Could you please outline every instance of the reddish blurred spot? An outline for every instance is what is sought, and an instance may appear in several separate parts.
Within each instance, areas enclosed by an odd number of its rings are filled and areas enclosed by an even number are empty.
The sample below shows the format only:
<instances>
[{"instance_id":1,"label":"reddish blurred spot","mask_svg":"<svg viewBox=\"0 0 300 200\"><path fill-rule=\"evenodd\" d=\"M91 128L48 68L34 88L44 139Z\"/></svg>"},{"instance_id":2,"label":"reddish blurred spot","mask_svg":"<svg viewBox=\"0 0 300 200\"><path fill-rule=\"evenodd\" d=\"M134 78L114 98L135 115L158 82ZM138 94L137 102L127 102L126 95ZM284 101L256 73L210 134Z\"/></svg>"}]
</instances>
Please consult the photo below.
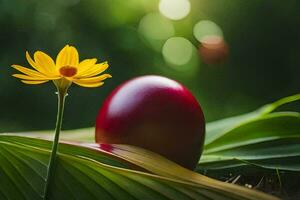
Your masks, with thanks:
<instances>
[{"instance_id":1,"label":"reddish blurred spot","mask_svg":"<svg viewBox=\"0 0 300 200\"><path fill-rule=\"evenodd\" d=\"M227 44L224 40L224 39L218 36L206 36L201 42L199 49L199 53L204 63L209 64L219 64L225 61L228 56L229 52L229 49Z\"/></svg>"},{"instance_id":2,"label":"reddish blurred spot","mask_svg":"<svg viewBox=\"0 0 300 200\"><path fill-rule=\"evenodd\" d=\"M67 77L71 77L75 75L76 75L77 71L77 68L70 66L64 66L60 68L59 71L62 76Z\"/></svg>"},{"instance_id":3,"label":"reddish blurred spot","mask_svg":"<svg viewBox=\"0 0 300 200\"><path fill-rule=\"evenodd\" d=\"M101 144L100 145L100 149L101 149L107 152L112 152L112 151L114 147L110 144L103 143Z\"/></svg>"}]
</instances>

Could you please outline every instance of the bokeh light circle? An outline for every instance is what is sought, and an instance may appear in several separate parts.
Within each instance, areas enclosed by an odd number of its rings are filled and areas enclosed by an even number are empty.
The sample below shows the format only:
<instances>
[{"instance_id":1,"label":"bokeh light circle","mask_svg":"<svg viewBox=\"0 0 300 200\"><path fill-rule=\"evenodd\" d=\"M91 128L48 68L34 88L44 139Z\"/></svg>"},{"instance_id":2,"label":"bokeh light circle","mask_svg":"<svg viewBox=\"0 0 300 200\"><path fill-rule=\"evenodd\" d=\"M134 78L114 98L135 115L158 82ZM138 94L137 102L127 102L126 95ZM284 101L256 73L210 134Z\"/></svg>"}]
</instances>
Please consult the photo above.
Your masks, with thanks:
<instances>
[{"instance_id":1,"label":"bokeh light circle","mask_svg":"<svg viewBox=\"0 0 300 200\"><path fill-rule=\"evenodd\" d=\"M150 38L159 40L162 39L166 39L174 35L175 31L173 26L171 22L164 18L158 13L149 13L142 18L139 25L139 32L145 36L146 38Z\"/></svg>"},{"instance_id":2,"label":"bokeh light circle","mask_svg":"<svg viewBox=\"0 0 300 200\"><path fill-rule=\"evenodd\" d=\"M201 20L195 25L193 29L193 33L196 39L200 42L201 42L205 41L207 36L211 37L212 36L216 36L222 40L223 38L223 32L221 28L215 23L213 21L207 20Z\"/></svg>"},{"instance_id":3,"label":"bokeh light circle","mask_svg":"<svg viewBox=\"0 0 300 200\"><path fill-rule=\"evenodd\" d=\"M160 0L159 5L159 11L165 16L170 19L174 20L178 20L182 19L187 16L190 12L191 8L191 5L189 0Z\"/></svg>"},{"instance_id":4,"label":"bokeh light circle","mask_svg":"<svg viewBox=\"0 0 300 200\"><path fill-rule=\"evenodd\" d=\"M158 13L150 13L146 15L140 20L140 22L138 27L138 31L141 36L146 40L148 44L156 50L160 51L162 46L165 41L166 40L171 37L175 34L175 30L173 24L167 19Z\"/></svg>"},{"instance_id":5,"label":"bokeh light circle","mask_svg":"<svg viewBox=\"0 0 300 200\"><path fill-rule=\"evenodd\" d=\"M172 37L166 41L163 47L162 52L164 58L167 63L174 65L184 65L188 63L192 58L193 54L193 49L194 47L190 41L182 37Z\"/></svg>"}]
</instances>

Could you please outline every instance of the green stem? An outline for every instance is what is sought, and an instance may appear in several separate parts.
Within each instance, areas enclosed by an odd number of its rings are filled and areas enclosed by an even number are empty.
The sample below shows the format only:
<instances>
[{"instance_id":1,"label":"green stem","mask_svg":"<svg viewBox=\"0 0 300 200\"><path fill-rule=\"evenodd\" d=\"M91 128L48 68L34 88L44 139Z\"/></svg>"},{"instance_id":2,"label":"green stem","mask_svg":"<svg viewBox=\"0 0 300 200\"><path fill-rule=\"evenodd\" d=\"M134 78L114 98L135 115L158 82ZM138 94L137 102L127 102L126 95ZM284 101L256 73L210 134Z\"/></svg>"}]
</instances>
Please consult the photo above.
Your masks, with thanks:
<instances>
[{"instance_id":1,"label":"green stem","mask_svg":"<svg viewBox=\"0 0 300 200\"><path fill-rule=\"evenodd\" d=\"M56 123L55 136L50 157L50 161L49 161L47 173L46 182L44 190L44 198L42 199L46 200L49 199L49 195L50 183L51 183L53 179L53 175L55 170L56 161L56 157L59 139L59 136L61 128L63 116L65 99L67 92L66 94L67 89L63 89L63 90L58 88L58 110Z\"/></svg>"}]
</instances>

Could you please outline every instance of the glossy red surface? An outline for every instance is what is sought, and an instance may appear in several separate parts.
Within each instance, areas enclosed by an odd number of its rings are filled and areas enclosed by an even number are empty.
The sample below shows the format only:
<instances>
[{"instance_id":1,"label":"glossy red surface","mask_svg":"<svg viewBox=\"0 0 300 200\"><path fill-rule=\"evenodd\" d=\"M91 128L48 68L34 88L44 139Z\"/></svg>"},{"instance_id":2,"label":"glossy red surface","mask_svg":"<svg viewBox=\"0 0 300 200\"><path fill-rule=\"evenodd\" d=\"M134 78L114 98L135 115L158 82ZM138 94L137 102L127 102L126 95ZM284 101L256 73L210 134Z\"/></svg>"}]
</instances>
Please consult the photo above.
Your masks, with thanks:
<instances>
[{"instance_id":1,"label":"glossy red surface","mask_svg":"<svg viewBox=\"0 0 300 200\"><path fill-rule=\"evenodd\" d=\"M170 159L187 168L193 169L196 165L201 155L204 140L205 128L205 122L203 113L198 103L191 93L183 86L177 82L167 78L159 76L142 76L128 81L116 88L107 98L99 111L96 122L96 142L101 143L117 143L128 144L142 147L160 154Z\"/></svg>"}]
</instances>

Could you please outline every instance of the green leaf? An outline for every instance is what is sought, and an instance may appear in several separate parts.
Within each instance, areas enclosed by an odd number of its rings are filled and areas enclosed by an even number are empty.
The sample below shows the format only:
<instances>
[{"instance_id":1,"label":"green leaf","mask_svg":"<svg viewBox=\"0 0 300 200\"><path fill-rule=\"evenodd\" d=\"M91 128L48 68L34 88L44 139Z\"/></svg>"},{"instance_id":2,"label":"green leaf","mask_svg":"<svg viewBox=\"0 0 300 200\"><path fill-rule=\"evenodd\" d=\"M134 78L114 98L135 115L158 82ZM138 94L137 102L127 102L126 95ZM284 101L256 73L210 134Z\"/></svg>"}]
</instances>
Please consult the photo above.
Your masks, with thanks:
<instances>
[{"instance_id":1,"label":"green leaf","mask_svg":"<svg viewBox=\"0 0 300 200\"><path fill-rule=\"evenodd\" d=\"M85 142L90 143L95 142L95 129L93 128L80 128L82 129L66 130L62 130L60 134L60 141L64 141L82 142L80 143ZM39 131L33 131L27 132L11 133L14 135L26 136L30 136L35 138L39 138L53 140L54 136L54 130L43 130Z\"/></svg>"},{"instance_id":2,"label":"green leaf","mask_svg":"<svg viewBox=\"0 0 300 200\"><path fill-rule=\"evenodd\" d=\"M225 199L254 200L258 199L265 200L272 200L277 198L271 196L260 192L231 184L218 181L201 175L183 168L170 161L169 161L158 155L140 148L124 145L75 144L65 143L61 143L59 146L58 160L55 173L55 180L51 185L51 198L54 199L205 199L209 200L213 199L218 200ZM41 199L51 144L50 141L27 137L7 135L0 135L0 195L1 199Z\"/></svg>"},{"instance_id":3,"label":"green leaf","mask_svg":"<svg viewBox=\"0 0 300 200\"><path fill-rule=\"evenodd\" d=\"M265 106L251 113L214 122L208 124L207 128L205 148L197 170L202 171L212 170L222 172L226 169L231 171L244 169L244 173L256 166L262 169L271 169L293 171L300 171L300 114L297 112L272 112L282 105L296 101L300 99L300 94L292 96L287 97Z\"/></svg>"},{"instance_id":4,"label":"green leaf","mask_svg":"<svg viewBox=\"0 0 300 200\"><path fill-rule=\"evenodd\" d=\"M246 169L255 166L268 169L274 169L300 171L299 160L299 154L300 148L298 148L299 141L298 137L300 133L299 122L299 113L295 112L272 112L281 106L291 103L300 99L300 94L295 95L283 98L273 103L265 105L253 112L208 123L206 129L205 148L199 164L198 169L202 171L215 169L213 170L235 169L238 167L243 167ZM63 131L61 135L62 140L83 142L94 142L94 128L76 129L75 130ZM39 131L41 132L18 133L22 135L52 139L53 135L53 131Z\"/></svg>"},{"instance_id":5,"label":"green leaf","mask_svg":"<svg viewBox=\"0 0 300 200\"><path fill-rule=\"evenodd\" d=\"M206 132L205 145L207 145L211 143L215 140L221 137L237 127L242 126L242 125L257 119L262 116L270 113L275 110L281 106L286 104L291 103L300 99L300 94L295 95L283 98L270 104L268 104L252 112L245 114L228 118L219 120L214 122L211 122L206 125Z\"/></svg>"},{"instance_id":6,"label":"green leaf","mask_svg":"<svg viewBox=\"0 0 300 200\"><path fill-rule=\"evenodd\" d=\"M300 99L300 94L281 99L271 104L266 105L259 109L250 113L213 122L207 124L207 130L204 153L198 166L197 170L205 172L210 171L218 172L219 176L229 171L242 172L246 174L252 172L257 173L266 169L287 170L296 172L300 170L300 164L299 113L295 112L273 112L279 107L286 104ZM234 185L216 181L207 177L195 173L182 168L175 164L159 156L145 150L130 146L122 145L114 145L110 152L103 152L97 144L76 145L64 144L60 144L60 165L64 166L68 166L62 158L70 156L80 160L99 163L106 166L117 168L120 170L139 170L129 172L136 173L140 176L140 171L147 172L142 175L148 177L142 181L151 181L153 187L161 188L159 181L153 181L150 177L154 176L171 181L166 185L181 184L176 190L190 195L189 197L194 198L211 199L258 199L271 198L267 196L262 197L260 192L254 194L243 188L234 186ZM82 142L94 142L94 128L87 128L77 130L63 131L61 136L62 140ZM42 150L48 152L51 145L48 141L29 138L8 136L5 141L11 138L10 143L16 145L26 146L26 148ZM69 184L65 184L55 189L59 191L69 190L66 195L80 196L86 193L77 188L75 192ZM19 133L19 135L24 135L52 139L53 135L53 131L41 131L43 132ZM78 185L77 180L85 181L88 171L84 171L80 176L76 174L76 181L72 184ZM4 187L5 189L0 190L0 197L3 196L2 190L9 191L10 186L14 186L14 181L8 180ZM62 169L59 172L63 174L68 172L68 177L62 180L75 179L71 172ZM40 155L39 159L32 159L27 163L41 162L42 157ZM11 173L8 167L2 177L9 177ZM201 188L201 192L195 192L195 189L190 190L190 187L197 187ZM41 179L38 185L41 187ZM75 168L72 172L76 173ZM127 187L123 190L127 191Z\"/></svg>"},{"instance_id":7,"label":"green leaf","mask_svg":"<svg viewBox=\"0 0 300 200\"><path fill-rule=\"evenodd\" d=\"M273 113L259 117L257 119L242 125L233 129L217 139L212 143L208 144L205 148L204 154L200 162L200 167L207 169L211 167L215 169L220 168L225 169L227 164L231 165L233 163L227 162L230 160L234 161L239 159L241 165L245 165L245 161L267 168L287 170L300 171L300 113L290 112L288 113Z\"/></svg>"}]
</instances>

